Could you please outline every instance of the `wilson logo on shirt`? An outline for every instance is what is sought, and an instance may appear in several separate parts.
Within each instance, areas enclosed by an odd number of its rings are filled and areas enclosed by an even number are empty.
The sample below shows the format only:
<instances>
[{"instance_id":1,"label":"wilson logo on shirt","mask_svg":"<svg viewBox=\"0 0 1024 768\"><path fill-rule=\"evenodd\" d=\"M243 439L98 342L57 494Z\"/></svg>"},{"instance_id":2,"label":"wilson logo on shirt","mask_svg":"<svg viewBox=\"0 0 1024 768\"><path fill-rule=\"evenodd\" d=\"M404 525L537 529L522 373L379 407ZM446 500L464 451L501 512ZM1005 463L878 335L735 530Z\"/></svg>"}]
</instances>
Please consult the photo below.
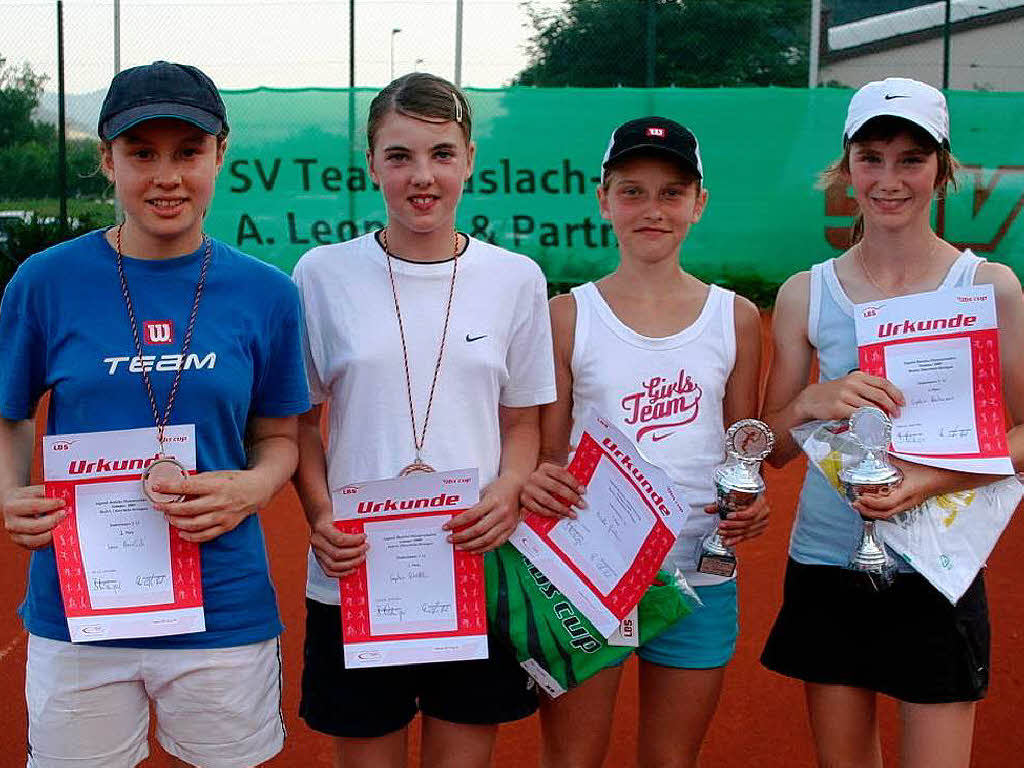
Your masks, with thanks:
<instances>
[{"instance_id":1,"label":"wilson logo on shirt","mask_svg":"<svg viewBox=\"0 0 1024 768\"><path fill-rule=\"evenodd\" d=\"M144 343L151 345L164 344L172 344L174 341L174 325L172 321L168 320L160 320L156 321L145 321L143 324L143 335Z\"/></svg>"},{"instance_id":2,"label":"wilson logo on shirt","mask_svg":"<svg viewBox=\"0 0 1024 768\"><path fill-rule=\"evenodd\" d=\"M699 384L686 374L685 369L681 369L675 378L656 376L641 384L641 389L622 398L621 405L627 414L625 424L638 426L635 437L638 444L649 435L652 442L658 442L672 435L676 429L692 422L698 417L702 389Z\"/></svg>"}]
</instances>

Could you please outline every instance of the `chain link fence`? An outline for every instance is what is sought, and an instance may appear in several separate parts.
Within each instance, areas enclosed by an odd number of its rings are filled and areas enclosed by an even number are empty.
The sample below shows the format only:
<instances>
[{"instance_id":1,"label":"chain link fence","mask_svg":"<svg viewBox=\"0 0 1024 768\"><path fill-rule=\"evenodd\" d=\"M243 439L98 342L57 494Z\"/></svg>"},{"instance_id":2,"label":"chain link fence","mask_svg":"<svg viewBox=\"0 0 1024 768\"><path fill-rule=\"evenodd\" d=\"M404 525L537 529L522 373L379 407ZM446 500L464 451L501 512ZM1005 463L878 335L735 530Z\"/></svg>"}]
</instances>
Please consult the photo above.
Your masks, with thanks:
<instances>
[{"instance_id":1,"label":"chain link fence","mask_svg":"<svg viewBox=\"0 0 1024 768\"><path fill-rule=\"evenodd\" d=\"M45 241L45 229L54 229L61 193L58 166L58 15L62 19L67 153L64 192L71 223L99 224L113 221L114 211L110 188L97 170L96 125L105 90L116 70L161 59L194 63L210 74L221 89L284 88L346 88L353 82L358 87L381 87L395 76L414 70L431 71L456 80L456 12L462 6L461 82L465 86L498 87L509 84L526 63L530 16L521 0L317 0L69 0L0 0L0 258L10 270L14 247L8 232L36 217L36 232L26 238L33 248ZM539 13L561 4L559 0L541 0L532 4ZM354 52L349 49L354 22Z\"/></svg>"},{"instance_id":2,"label":"chain link fence","mask_svg":"<svg viewBox=\"0 0 1024 768\"><path fill-rule=\"evenodd\" d=\"M85 226L113 221L111 190L97 170L96 123L106 87L115 70L164 58L198 64L225 90L264 88L348 88L352 66L356 88L373 89L412 69L435 72L471 87L630 87L807 86L813 59L809 46L813 9L821 8L816 83L855 88L870 80L898 73L963 90L1024 91L1024 0L725 0L269 0L18 0L0 0L0 257L15 258L4 228L34 213L51 225L62 208L58 164L58 5L62 8L67 151L64 191L68 218ZM305 125L325 114L335 132L362 115L337 115L311 101L315 113L293 116ZM461 8L461 61L456 55L456 18Z\"/></svg>"}]
</instances>

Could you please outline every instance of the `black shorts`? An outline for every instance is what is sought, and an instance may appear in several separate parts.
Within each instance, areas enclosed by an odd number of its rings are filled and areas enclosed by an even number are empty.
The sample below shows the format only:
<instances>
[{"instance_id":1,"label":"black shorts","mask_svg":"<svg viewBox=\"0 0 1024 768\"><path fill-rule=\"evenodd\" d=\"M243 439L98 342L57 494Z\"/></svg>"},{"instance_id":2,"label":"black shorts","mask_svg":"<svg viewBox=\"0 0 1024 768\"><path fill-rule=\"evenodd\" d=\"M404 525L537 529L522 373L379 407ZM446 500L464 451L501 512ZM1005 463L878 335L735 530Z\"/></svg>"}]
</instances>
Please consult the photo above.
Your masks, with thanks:
<instances>
[{"instance_id":1,"label":"black shorts","mask_svg":"<svg viewBox=\"0 0 1024 768\"><path fill-rule=\"evenodd\" d=\"M369 738L382 736L405 727L418 712L453 723L490 725L521 719L536 711L538 704L536 690L532 680L518 664L511 650L491 635L488 659L350 670L344 668L341 640L340 608L306 598L307 614L300 715L312 729L338 737Z\"/></svg>"},{"instance_id":2,"label":"black shorts","mask_svg":"<svg viewBox=\"0 0 1024 768\"><path fill-rule=\"evenodd\" d=\"M846 685L868 689L911 703L943 703L981 700L986 695L989 678L990 633L985 588L981 572L955 606L917 573L899 573L890 588L876 592L864 587L864 575L833 566L805 565L790 559L786 571L783 603L760 660L770 670L811 683Z\"/></svg>"}]
</instances>

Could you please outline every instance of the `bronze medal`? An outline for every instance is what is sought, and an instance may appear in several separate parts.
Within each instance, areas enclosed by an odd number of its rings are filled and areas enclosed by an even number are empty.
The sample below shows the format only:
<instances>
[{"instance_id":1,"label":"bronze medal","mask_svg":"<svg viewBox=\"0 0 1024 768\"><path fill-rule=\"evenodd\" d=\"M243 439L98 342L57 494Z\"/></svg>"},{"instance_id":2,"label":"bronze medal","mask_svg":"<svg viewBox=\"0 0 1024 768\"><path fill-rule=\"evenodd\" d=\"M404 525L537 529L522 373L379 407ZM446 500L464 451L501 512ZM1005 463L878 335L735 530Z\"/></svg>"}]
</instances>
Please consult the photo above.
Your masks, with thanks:
<instances>
[{"instance_id":1,"label":"bronze medal","mask_svg":"<svg viewBox=\"0 0 1024 768\"><path fill-rule=\"evenodd\" d=\"M153 486L158 483L185 479L187 475L186 469L178 460L171 457L161 457L148 466L142 474L142 483L144 495L153 503L173 503L183 501L185 497L183 494L175 494L162 492L154 490Z\"/></svg>"}]
</instances>

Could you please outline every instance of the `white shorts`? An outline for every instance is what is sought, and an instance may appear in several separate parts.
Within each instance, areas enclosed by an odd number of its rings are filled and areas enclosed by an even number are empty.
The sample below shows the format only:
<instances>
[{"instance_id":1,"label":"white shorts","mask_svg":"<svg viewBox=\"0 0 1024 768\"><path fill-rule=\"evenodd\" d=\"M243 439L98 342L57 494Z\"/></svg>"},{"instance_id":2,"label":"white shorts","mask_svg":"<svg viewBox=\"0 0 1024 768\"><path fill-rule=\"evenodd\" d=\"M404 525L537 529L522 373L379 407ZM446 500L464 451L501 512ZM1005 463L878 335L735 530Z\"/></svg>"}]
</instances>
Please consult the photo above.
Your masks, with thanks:
<instances>
[{"instance_id":1,"label":"white shorts","mask_svg":"<svg viewBox=\"0 0 1024 768\"><path fill-rule=\"evenodd\" d=\"M206 649L158 650L101 647L65 642L29 635L26 671L26 697L29 723L27 768L132 768L148 756L149 702L153 702L157 720L156 737L166 752L201 768L248 768L270 759L282 749L285 731L281 708L282 673L279 638L237 647Z\"/></svg>"}]
</instances>

